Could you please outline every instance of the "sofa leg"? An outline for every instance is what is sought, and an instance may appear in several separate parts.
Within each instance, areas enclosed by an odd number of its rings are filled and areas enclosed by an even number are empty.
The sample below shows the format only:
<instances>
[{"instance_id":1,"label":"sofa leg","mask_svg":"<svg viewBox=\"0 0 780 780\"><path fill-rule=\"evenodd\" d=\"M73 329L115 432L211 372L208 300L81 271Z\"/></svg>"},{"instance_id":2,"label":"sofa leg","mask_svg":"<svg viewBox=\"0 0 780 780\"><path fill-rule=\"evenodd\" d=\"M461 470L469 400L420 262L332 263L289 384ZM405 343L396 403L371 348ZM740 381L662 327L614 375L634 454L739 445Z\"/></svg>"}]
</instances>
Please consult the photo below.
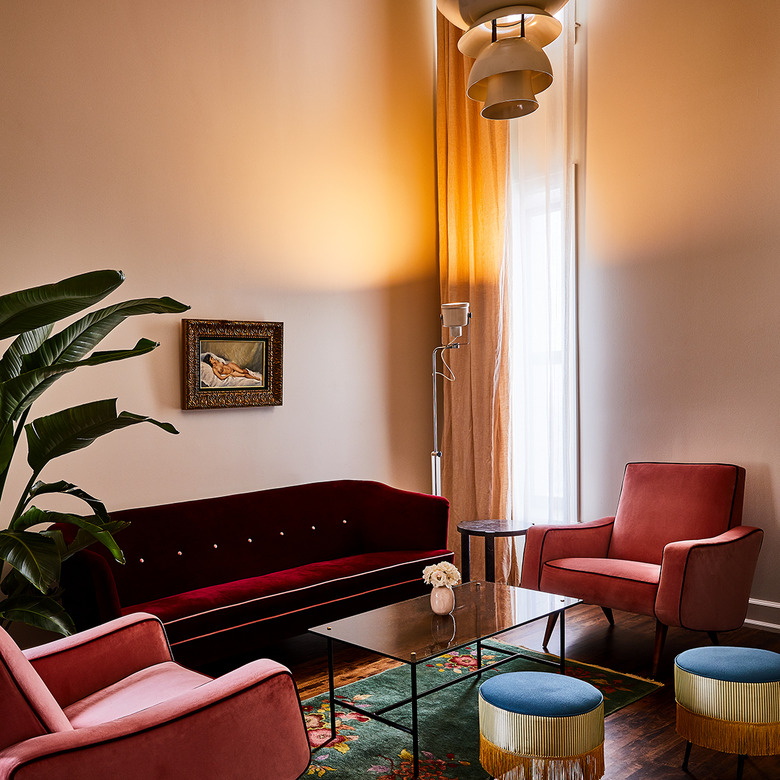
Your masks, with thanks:
<instances>
[{"instance_id":1,"label":"sofa leg","mask_svg":"<svg viewBox=\"0 0 780 780\"><path fill-rule=\"evenodd\" d=\"M652 679L656 678L668 629L668 626L657 620L656 623L656 631L652 670Z\"/></svg>"},{"instance_id":2,"label":"sofa leg","mask_svg":"<svg viewBox=\"0 0 780 780\"><path fill-rule=\"evenodd\" d=\"M709 631L707 633L713 645L718 646L719 644L719 638L717 632Z\"/></svg>"},{"instance_id":3,"label":"sofa leg","mask_svg":"<svg viewBox=\"0 0 780 780\"><path fill-rule=\"evenodd\" d=\"M557 620L557 613L554 613L548 616L547 624L545 630L542 646L545 651L548 647L549 642Z\"/></svg>"},{"instance_id":4,"label":"sofa leg","mask_svg":"<svg viewBox=\"0 0 780 780\"><path fill-rule=\"evenodd\" d=\"M612 608L601 607L602 610L606 618L611 626L614 626L615 624Z\"/></svg>"}]
</instances>

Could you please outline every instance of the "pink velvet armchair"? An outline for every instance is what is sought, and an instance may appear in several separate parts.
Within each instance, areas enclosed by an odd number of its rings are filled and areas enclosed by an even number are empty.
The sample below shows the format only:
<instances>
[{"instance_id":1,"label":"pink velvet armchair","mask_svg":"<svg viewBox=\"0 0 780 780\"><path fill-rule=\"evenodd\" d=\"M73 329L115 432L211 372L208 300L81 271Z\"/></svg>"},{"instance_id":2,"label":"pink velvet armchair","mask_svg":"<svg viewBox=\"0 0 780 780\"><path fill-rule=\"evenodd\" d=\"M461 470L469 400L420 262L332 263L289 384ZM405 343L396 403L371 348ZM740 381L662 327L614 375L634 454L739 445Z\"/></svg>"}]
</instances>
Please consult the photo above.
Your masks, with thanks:
<instances>
[{"instance_id":1,"label":"pink velvet armchair","mask_svg":"<svg viewBox=\"0 0 780 780\"><path fill-rule=\"evenodd\" d=\"M527 533L521 576L522 587L575 597L602 607L611 624L613 609L656 617L656 636L652 669L655 677L669 625L707 632L715 643L718 632L736 629L743 624L756 563L763 538L763 530L741 525L745 472L740 466L718 464L630 463L626 466L616 516L569 526L534 526ZM555 622L549 621L545 646Z\"/></svg>"},{"instance_id":2,"label":"pink velvet armchair","mask_svg":"<svg viewBox=\"0 0 780 780\"><path fill-rule=\"evenodd\" d=\"M0 630L0 777L20 780L68 778L121 780L125 778L195 778L291 780L305 773L311 757L298 694L289 670L269 659L256 660L215 680L174 663L161 622L153 616L141 613L126 616L81 633L22 652L4 630Z\"/></svg>"}]
</instances>

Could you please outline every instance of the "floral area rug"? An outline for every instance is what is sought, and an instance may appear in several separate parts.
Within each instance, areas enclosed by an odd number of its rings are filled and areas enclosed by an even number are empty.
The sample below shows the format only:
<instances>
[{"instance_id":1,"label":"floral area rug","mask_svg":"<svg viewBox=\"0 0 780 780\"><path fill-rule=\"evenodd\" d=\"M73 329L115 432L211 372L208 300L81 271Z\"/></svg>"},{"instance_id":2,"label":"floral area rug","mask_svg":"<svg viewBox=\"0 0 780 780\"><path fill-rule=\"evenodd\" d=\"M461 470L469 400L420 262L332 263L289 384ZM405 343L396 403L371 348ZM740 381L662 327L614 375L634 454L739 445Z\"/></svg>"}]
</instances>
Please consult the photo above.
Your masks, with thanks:
<instances>
[{"instance_id":1,"label":"floral area rug","mask_svg":"<svg viewBox=\"0 0 780 780\"><path fill-rule=\"evenodd\" d=\"M345 780L409 780L413 777L411 735L336 705L337 739L331 743L329 699L327 693L302 702L312 749L312 759L307 776ZM511 671L554 671L551 667L521 657L486 673L479 680L475 677L427 696L418 702L420 780L484 780L489 777L479 764L478 689L482 681L495 674ZM609 714L662 687L660 683L573 661L567 661L567 674L585 680L600 689L605 699L605 713ZM336 696L367 710L375 709L410 696L411 669L404 665L337 689ZM476 647L465 647L420 665L417 672L418 690L424 691L476 668ZM411 725L411 706L387 712L384 717ZM483 664L498 660L500 655L483 650ZM534 658L551 658L545 654L527 651ZM517 649L492 640L491 645Z\"/></svg>"}]
</instances>

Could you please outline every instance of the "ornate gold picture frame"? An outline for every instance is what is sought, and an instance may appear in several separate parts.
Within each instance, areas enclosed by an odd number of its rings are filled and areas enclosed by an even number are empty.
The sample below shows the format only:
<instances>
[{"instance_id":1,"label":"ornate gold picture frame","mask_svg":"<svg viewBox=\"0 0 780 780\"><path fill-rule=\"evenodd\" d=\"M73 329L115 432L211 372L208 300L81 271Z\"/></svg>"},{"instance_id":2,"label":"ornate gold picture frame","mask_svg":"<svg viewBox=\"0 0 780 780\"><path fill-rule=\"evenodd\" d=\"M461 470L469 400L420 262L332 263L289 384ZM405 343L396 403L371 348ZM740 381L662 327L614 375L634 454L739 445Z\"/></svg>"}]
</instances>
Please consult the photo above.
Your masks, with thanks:
<instances>
[{"instance_id":1,"label":"ornate gold picture frame","mask_svg":"<svg viewBox=\"0 0 780 780\"><path fill-rule=\"evenodd\" d=\"M183 319L184 386L183 409L207 409L237 407L282 405L282 375L283 323L222 320L197 320Z\"/></svg>"}]
</instances>

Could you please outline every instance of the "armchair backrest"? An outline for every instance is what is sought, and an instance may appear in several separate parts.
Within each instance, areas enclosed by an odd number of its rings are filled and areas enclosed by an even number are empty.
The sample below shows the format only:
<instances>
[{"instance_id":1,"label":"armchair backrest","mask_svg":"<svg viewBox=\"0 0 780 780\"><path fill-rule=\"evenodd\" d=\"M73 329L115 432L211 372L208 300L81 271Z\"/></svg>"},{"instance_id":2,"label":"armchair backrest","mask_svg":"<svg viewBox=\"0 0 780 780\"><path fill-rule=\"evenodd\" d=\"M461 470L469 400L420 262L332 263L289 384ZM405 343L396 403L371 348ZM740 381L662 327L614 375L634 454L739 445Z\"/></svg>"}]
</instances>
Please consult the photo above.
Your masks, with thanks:
<instances>
[{"instance_id":1,"label":"armchair backrest","mask_svg":"<svg viewBox=\"0 0 780 780\"><path fill-rule=\"evenodd\" d=\"M626 467L609 549L608 557L660 564L665 545L671 542L714 537L733 527L741 525L744 490L745 470L739 466L723 464L650 463L629 463Z\"/></svg>"},{"instance_id":2,"label":"armchair backrest","mask_svg":"<svg viewBox=\"0 0 780 780\"><path fill-rule=\"evenodd\" d=\"M35 670L11 637L4 630L0 628L0 724L0 750L24 740L54 732L72 730L71 725L60 707Z\"/></svg>"}]
</instances>

